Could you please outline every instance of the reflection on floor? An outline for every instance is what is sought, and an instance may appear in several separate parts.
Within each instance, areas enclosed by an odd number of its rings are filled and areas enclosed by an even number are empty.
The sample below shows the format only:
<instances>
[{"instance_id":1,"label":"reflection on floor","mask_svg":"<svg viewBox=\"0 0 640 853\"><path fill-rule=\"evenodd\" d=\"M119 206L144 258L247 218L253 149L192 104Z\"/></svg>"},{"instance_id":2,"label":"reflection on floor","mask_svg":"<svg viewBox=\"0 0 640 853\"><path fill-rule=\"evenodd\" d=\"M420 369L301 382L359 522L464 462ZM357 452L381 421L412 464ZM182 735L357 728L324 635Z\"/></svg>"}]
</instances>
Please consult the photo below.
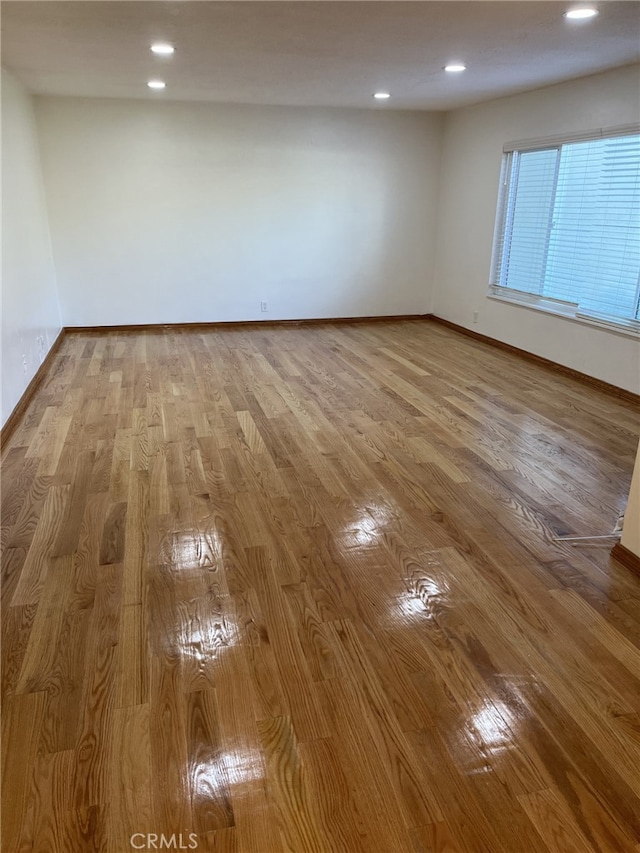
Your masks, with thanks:
<instances>
[{"instance_id":1,"label":"reflection on floor","mask_svg":"<svg viewBox=\"0 0 640 853\"><path fill-rule=\"evenodd\" d=\"M600 547L580 550L552 541L555 535L607 533L624 507L640 424L632 405L426 321L69 335L5 454L2 469L3 851L71 852L185 848L243 853L313 853L637 851L640 836L640 581Z\"/></svg>"}]
</instances>

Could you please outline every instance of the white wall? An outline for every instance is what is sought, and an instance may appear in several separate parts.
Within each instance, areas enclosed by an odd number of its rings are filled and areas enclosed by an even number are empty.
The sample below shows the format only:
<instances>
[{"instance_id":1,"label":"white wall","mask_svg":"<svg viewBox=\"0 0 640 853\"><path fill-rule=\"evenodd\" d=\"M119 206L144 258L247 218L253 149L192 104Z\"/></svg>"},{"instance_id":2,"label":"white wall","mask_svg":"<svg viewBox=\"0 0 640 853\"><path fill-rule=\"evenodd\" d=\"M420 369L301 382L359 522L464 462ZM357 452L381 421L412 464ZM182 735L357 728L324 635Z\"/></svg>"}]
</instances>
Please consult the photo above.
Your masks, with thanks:
<instances>
[{"instance_id":1,"label":"white wall","mask_svg":"<svg viewBox=\"0 0 640 853\"><path fill-rule=\"evenodd\" d=\"M3 69L2 76L2 296L1 372L2 380L0 422L5 423L60 331L61 323L40 164L35 122L31 98L19 83Z\"/></svg>"},{"instance_id":2,"label":"white wall","mask_svg":"<svg viewBox=\"0 0 640 853\"><path fill-rule=\"evenodd\" d=\"M630 67L447 113L444 121L436 267L433 312L451 321L635 392L640 392L640 350L636 340L569 320L487 298L491 255L502 150L504 142L636 122L640 120L640 80L637 67ZM475 310L479 312L477 325L472 322Z\"/></svg>"},{"instance_id":3,"label":"white wall","mask_svg":"<svg viewBox=\"0 0 640 853\"><path fill-rule=\"evenodd\" d=\"M438 164L442 120L440 114L289 108L97 99L37 98L37 113L64 325L190 322L425 313L428 309L433 267ZM268 313L261 313L260 301L268 302Z\"/></svg>"},{"instance_id":4,"label":"white wall","mask_svg":"<svg viewBox=\"0 0 640 853\"><path fill-rule=\"evenodd\" d=\"M486 298L502 145L509 140L638 121L638 69L627 68L441 115L397 112L306 109L100 99L36 98L36 111L63 320L67 326L423 313L430 310L445 318L634 391L640 390L640 357L637 343L630 338ZM35 339L42 334L50 343L59 325L28 97L10 80L5 97L4 161L21 161L5 181L3 328L4 418L40 361ZM28 373L22 373L22 352L27 355ZM260 301L268 302L268 313L260 313Z\"/></svg>"}]
</instances>

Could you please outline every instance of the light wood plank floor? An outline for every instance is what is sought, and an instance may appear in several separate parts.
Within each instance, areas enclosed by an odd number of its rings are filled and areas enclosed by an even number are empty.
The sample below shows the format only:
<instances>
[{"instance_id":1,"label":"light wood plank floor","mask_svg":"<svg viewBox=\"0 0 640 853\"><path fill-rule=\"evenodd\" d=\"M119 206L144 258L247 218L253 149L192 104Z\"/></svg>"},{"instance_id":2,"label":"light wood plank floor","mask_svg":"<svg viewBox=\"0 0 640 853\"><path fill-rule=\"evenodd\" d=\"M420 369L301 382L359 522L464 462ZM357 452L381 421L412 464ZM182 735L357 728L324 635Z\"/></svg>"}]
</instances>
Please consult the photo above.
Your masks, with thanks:
<instances>
[{"instance_id":1,"label":"light wood plank floor","mask_svg":"<svg viewBox=\"0 0 640 853\"><path fill-rule=\"evenodd\" d=\"M72 853L187 848L233 853L540 853L640 851L640 579L609 558L609 546L577 550L553 537L609 533L625 503L640 425L633 406L425 320L293 327L69 335L4 455L2 470L2 696L3 771L2 852Z\"/></svg>"}]
</instances>

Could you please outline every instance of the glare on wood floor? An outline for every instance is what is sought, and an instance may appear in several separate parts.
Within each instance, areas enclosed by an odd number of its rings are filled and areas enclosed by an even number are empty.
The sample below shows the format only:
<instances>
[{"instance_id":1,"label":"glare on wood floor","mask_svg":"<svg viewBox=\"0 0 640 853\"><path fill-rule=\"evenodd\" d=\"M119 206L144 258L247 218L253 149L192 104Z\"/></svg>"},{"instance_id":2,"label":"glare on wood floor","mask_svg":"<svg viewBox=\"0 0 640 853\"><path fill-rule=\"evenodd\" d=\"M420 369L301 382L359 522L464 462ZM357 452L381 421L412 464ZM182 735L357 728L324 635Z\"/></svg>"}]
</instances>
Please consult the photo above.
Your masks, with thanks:
<instances>
[{"instance_id":1,"label":"glare on wood floor","mask_svg":"<svg viewBox=\"0 0 640 853\"><path fill-rule=\"evenodd\" d=\"M631 404L426 321L395 322L68 335L4 455L2 470L3 597L2 601L3 851L73 852L176 848L249 853L428 853L543 853L547 851L637 851L640 847L640 581L602 549L577 550L555 539L610 527L625 504L640 424Z\"/></svg>"}]
</instances>

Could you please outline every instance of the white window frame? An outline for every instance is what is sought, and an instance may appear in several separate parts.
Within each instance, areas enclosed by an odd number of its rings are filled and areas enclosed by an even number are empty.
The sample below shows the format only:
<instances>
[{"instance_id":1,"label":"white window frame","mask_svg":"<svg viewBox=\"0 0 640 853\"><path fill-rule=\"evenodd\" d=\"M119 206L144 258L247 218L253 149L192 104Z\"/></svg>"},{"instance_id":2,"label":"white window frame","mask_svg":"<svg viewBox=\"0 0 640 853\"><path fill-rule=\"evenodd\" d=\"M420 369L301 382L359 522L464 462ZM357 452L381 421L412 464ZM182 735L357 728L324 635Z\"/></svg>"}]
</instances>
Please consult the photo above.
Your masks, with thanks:
<instances>
[{"instance_id":1,"label":"white window frame","mask_svg":"<svg viewBox=\"0 0 640 853\"><path fill-rule=\"evenodd\" d=\"M504 144L490 269L490 278L488 298L551 314L584 324L601 328L619 334L640 338L640 321L581 311L578 304L504 286L499 282L501 253L500 246L508 224L509 214L509 179L513 154L553 148L568 143L636 134L640 133L640 124L628 124L541 138L517 140Z\"/></svg>"}]
</instances>

